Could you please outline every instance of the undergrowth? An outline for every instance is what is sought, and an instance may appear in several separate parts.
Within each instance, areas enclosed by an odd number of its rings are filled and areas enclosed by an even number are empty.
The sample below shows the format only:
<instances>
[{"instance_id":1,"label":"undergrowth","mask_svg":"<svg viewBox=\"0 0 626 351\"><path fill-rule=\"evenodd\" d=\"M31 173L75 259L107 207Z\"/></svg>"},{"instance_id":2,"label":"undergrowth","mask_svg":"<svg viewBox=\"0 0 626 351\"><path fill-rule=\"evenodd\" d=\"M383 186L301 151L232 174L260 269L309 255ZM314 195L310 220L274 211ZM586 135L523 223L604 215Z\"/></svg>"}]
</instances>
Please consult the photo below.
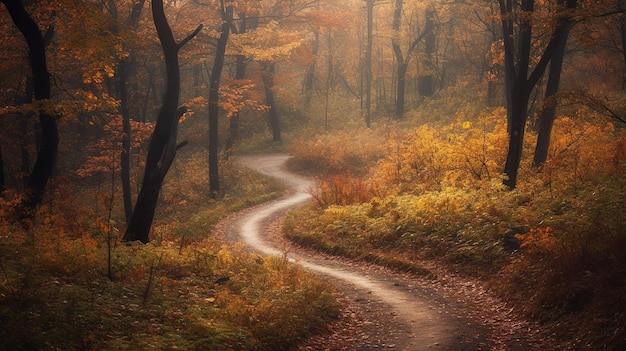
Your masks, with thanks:
<instances>
[{"instance_id":1,"label":"undergrowth","mask_svg":"<svg viewBox=\"0 0 626 351\"><path fill-rule=\"evenodd\" d=\"M281 189L274 183L228 163L223 165L224 195L219 201L207 201L202 192L202 179L186 176L200 165L204 155L192 155L178 163L163 191L150 245L120 244L120 225L107 214L111 198L104 188L78 193L62 182L54 186L57 190L36 215L33 221L24 225L6 220L11 206L8 194L2 201L0 227L0 350L139 350L160 349L205 350L287 350L309 334L323 330L329 322L338 316L339 306L329 287L304 270L287 262L284 257L262 257L248 252L239 246L227 247L211 234L217 221L229 212L264 201L281 193Z\"/></svg>"},{"instance_id":2,"label":"undergrowth","mask_svg":"<svg viewBox=\"0 0 626 351\"><path fill-rule=\"evenodd\" d=\"M458 272L484 280L492 289L521 313L549 326L555 333L586 348L623 349L626 345L626 235L623 208L626 201L626 153L623 131L595 117L585 116L585 111L574 111L576 118L561 117L555 121L549 160L541 169L532 169L525 155L520 169L520 184L513 191L503 188L500 172L503 168L507 139L504 109L492 109L470 117L460 114L449 124L424 124L412 130L379 135L377 140L368 130L353 138L341 133L325 135L323 139L293 149L298 163L310 163L328 173L319 176L321 185L312 194L315 201L307 207L288 215L283 234L289 239L325 252L370 261L423 275L435 276L420 266L422 260L434 260L452 267ZM355 152L364 160L373 160L366 171L350 158ZM530 130L523 154L532 155L535 136Z\"/></svg>"}]
</instances>

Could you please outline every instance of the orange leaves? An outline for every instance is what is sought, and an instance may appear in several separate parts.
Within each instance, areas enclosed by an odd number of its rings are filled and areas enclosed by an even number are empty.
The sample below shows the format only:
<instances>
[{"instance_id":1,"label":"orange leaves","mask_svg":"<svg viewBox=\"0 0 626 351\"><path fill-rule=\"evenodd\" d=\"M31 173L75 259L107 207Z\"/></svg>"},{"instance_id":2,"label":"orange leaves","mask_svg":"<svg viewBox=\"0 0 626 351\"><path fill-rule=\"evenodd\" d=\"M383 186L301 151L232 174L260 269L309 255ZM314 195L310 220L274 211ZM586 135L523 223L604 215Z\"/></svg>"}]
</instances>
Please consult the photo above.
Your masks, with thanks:
<instances>
[{"instance_id":1,"label":"orange leaves","mask_svg":"<svg viewBox=\"0 0 626 351\"><path fill-rule=\"evenodd\" d=\"M554 253L558 250L557 245L557 241L554 236L552 227L549 227L532 229L526 234L516 234L515 237L521 241L521 247L526 254L543 256Z\"/></svg>"},{"instance_id":2,"label":"orange leaves","mask_svg":"<svg viewBox=\"0 0 626 351\"><path fill-rule=\"evenodd\" d=\"M371 200L374 195L370 190L368 185L361 179L345 175L338 175L330 177L330 180L322 181L318 189L313 194L313 196L320 206L325 207L332 205L347 205L361 203Z\"/></svg>"},{"instance_id":3,"label":"orange leaves","mask_svg":"<svg viewBox=\"0 0 626 351\"><path fill-rule=\"evenodd\" d=\"M85 162L75 173L81 177L86 177L101 173L107 173L117 169L121 166L118 161L120 153L122 149L121 145L123 136L122 127L122 120L121 116L116 116L107 123L103 128L105 136L91 145L86 146L90 155ZM147 141L151 134L153 129L154 124L134 121L130 121L131 125L131 148L139 148Z\"/></svg>"},{"instance_id":4,"label":"orange leaves","mask_svg":"<svg viewBox=\"0 0 626 351\"><path fill-rule=\"evenodd\" d=\"M261 112L265 112L269 110L269 107L259 102L261 101L254 90L256 86L251 80L233 80L220 86L220 94L219 107L226 111L227 117L231 117L247 107L255 111Z\"/></svg>"}]
</instances>

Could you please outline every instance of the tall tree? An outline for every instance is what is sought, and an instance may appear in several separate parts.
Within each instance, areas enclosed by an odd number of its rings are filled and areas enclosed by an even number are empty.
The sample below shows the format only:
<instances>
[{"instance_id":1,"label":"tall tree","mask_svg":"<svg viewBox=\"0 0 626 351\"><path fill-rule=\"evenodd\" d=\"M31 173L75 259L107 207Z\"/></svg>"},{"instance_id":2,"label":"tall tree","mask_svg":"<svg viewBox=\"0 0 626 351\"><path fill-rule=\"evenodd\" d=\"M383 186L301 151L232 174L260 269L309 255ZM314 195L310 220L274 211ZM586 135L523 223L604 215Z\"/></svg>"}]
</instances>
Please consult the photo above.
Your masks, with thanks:
<instances>
[{"instance_id":1,"label":"tall tree","mask_svg":"<svg viewBox=\"0 0 626 351\"><path fill-rule=\"evenodd\" d=\"M158 115L156 125L150 141L142 185L131 217L124 236L123 241L140 241L146 244L149 240L149 234L163 181L174 159L177 148L176 140L179 120L183 112L178 107L180 91L180 73L178 53L185 44L199 33L203 25L198 26L196 30L177 44L165 15L162 0L152 0L152 13L157 32L163 51L166 69L166 89L163 104Z\"/></svg>"},{"instance_id":2,"label":"tall tree","mask_svg":"<svg viewBox=\"0 0 626 351\"><path fill-rule=\"evenodd\" d=\"M36 23L28 13L20 0L1 0L5 5L14 23L23 35L28 45L35 103L37 107L41 132L41 142L35 164L31 172L27 185L24 199L21 204L20 216L28 216L36 206L40 203L47 184L52 175L57 158L59 138L57 124L52 105L50 104L51 90L50 78L46 60L45 41Z\"/></svg>"},{"instance_id":3,"label":"tall tree","mask_svg":"<svg viewBox=\"0 0 626 351\"><path fill-rule=\"evenodd\" d=\"M219 133L218 128L219 105L218 107L220 81L224 63L228 39L233 20L233 7L230 0L221 0L221 15L222 21L221 32L217 44L210 82L208 100L209 143L209 191L210 197L215 198L219 192L219 173L218 169L219 165L218 138Z\"/></svg>"},{"instance_id":4,"label":"tall tree","mask_svg":"<svg viewBox=\"0 0 626 351\"><path fill-rule=\"evenodd\" d=\"M556 104L555 97L559 90L561 74L567 41L570 29L570 24L572 15L571 11L575 9L577 5L577 0L559 0L558 4L561 8L557 26L563 26L563 31L556 45L553 56L550 61L548 78L545 90L544 105L540 114L538 135L533 160L533 167L541 167L547 159L553 123L555 118L556 110Z\"/></svg>"},{"instance_id":5,"label":"tall tree","mask_svg":"<svg viewBox=\"0 0 626 351\"><path fill-rule=\"evenodd\" d=\"M504 42L504 56L505 62L504 66L509 140L506 163L504 169L504 185L511 189L515 188L517 183L517 177L522 155L524 136L528 113L528 105L531 92L543 74L557 46L565 32L565 25L556 25L553 30L549 41L534 68L531 71L531 55L533 40L532 32L533 26L533 15L535 11L535 0L523 0L519 2L512 0L499 0Z\"/></svg>"},{"instance_id":6,"label":"tall tree","mask_svg":"<svg viewBox=\"0 0 626 351\"><path fill-rule=\"evenodd\" d=\"M118 64L118 91L120 103L120 112L122 116L123 125L122 148L120 156L121 166L121 174L123 195L124 209L127 224L132 216L132 203L130 173L131 133L132 133L130 120L129 97L127 86L132 63L130 57L123 57ZM132 5L131 13L125 22L131 29L136 30L145 1L146 0L139 0ZM115 8L113 3L111 8Z\"/></svg>"}]
</instances>

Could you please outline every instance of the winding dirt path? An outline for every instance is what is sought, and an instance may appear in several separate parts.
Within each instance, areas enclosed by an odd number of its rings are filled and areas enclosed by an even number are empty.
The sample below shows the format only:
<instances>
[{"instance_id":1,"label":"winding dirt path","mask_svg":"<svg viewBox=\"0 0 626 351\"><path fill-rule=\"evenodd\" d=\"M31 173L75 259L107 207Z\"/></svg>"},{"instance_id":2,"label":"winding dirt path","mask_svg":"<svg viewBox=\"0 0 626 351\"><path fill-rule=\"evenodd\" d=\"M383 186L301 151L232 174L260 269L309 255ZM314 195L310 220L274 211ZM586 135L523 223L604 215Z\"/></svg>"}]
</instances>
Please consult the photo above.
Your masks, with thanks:
<instances>
[{"instance_id":1,"label":"winding dirt path","mask_svg":"<svg viewBox=\"0 0 626 351\"><path fill-rule=\"evenodd\" d=\"M241 241L255 251L268 255L286 255L290 261L295 262L330 281L342 294L341 298L358 311L354 315L362 314L359 325L353 330L343 332L343 338L349 339L349 345L340 348L308 346L305 350L327 349L360 350L392 349L417 351L423 350L531 350L529 343L514 330L505 331L509 335L504 342L494 336L494 326L499 327L498 322L486 323L471 317L471 309L476 308L449 296L445 289L440 285L425 284L417 278L389 272L382 268L364 264L357 264L327 257L295 248L281 241L276 234L280 221L288 210L298 207L311 199L310 190L315 184L312 180L287 172L284 166L290 156L282 154L237 157L238 162L261 173L274 177L288 185L293 191L283 198L243 212L235 220L231 220L226 231L231 239ZM517 329L529 328L524 325ZM479 305L485 302L476 301ZM506 315L500 319L507 319Z\"/></svg>"}]
</instances>

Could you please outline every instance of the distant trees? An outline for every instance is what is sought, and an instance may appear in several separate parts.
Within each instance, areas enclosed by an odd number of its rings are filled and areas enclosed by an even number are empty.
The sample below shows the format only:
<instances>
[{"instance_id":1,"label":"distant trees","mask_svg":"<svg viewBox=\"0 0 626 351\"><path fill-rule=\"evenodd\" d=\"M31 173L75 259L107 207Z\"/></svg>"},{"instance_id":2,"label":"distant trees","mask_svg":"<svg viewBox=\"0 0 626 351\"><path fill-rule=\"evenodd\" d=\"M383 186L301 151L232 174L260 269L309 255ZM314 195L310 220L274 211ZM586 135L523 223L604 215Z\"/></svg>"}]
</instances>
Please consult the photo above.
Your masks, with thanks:
<instances>
[{"instance_id":1,"label":"distant trees","mask_svg":"<svg viewBox=\"0 0 626 351\"><path fill-rule=\"evenodd\" d=\"M425 10L425 16L424 27L416 37L410 41L405 53L403 54L399 39L403 36L400 32L400 27L402 16L403 0L396 0L395 3L392 28L393 32L392 39L392 47L396 60L397 88L396 92L395 115L395 119L402 119L404 114L405 102L406 78L409 62L416 51L419 42L428 37L426 46L428 51L426 54L427 57L434 52L434 23L433 19L434 15L432 10ZM425 74L421 76L420 85L420 92L424 95L432 95L432 76L427 79Z\"/></svg>"}]
</instances>

